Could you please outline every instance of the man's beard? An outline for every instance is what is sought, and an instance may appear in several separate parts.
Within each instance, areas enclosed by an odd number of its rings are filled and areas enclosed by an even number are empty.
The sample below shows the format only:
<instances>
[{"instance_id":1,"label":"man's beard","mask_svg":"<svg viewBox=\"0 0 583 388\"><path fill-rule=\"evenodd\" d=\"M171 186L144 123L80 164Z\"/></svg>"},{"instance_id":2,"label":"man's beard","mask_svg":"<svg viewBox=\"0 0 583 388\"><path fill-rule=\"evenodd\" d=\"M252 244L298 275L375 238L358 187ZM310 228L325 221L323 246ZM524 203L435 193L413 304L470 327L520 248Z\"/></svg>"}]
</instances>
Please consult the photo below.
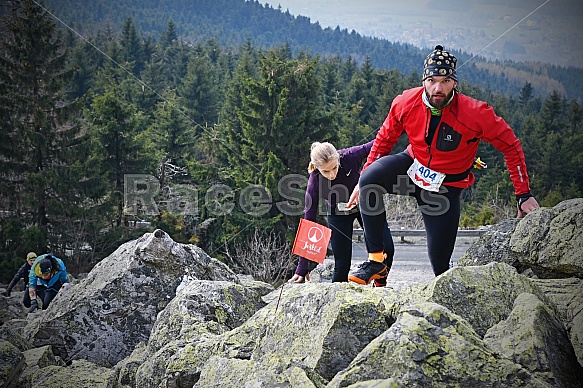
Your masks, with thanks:
<instances>
[{"instance_id":1,"label":"man's beard","mask_svg":"<svg viewBox=\"0 0 583 388\"><path fill-rule=\"evenodd\" d=\"M436 100L432 97L435 95L430 95L426 92L428 95L428 99L431 105L436 109L441 110L447 106L451 99L454 91L452 90L449 94L445 95L441 94L438 95L443 96L445 97L439 100Z\"/></svg>"}]
</instances>

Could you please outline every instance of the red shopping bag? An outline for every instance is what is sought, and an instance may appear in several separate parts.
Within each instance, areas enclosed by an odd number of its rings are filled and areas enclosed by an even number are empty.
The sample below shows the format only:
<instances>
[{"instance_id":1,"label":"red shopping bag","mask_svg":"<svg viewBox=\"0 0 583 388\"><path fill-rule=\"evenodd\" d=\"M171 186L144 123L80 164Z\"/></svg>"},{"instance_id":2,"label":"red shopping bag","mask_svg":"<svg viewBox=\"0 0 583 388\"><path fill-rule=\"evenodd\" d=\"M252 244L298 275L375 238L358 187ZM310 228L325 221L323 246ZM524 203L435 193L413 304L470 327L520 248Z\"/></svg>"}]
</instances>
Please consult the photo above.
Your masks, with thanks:
<instances>
[{"instance_id":1,"label":"red shopping bag","mask_svg":"<svg viewBox=\"0 0 583 388\"><path fill-rule=\"evenodd\" d=\"M317 223L304 219L300 219L300 222L293 246L292 253L305 258L309 260L317 262L321 264L323 263L327 253L328 244L331 236L331 229Z\"/></svg>"}]
</instances>

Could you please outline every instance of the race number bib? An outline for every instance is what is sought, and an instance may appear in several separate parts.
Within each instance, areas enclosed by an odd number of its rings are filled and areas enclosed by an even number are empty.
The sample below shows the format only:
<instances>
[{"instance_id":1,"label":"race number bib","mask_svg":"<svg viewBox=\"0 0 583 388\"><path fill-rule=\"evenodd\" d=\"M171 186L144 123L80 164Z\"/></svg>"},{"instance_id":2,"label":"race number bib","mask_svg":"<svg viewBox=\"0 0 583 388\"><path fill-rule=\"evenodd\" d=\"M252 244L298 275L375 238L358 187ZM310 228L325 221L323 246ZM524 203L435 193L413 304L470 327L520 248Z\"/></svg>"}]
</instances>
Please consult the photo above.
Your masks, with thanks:
<instances>
[{"instance_id":1,"label":"race number bib","mask_svg":"<svg viewBox=\"0 0 583 388\"><path fill-rule=\"evenodd\" d=\"M435 171L425 166L415 159L412 165L408 168L407 174L416 185L425 190L434 192L438 192L441 185L446 175L442 173Z\"/></svg>"}]
</instances>

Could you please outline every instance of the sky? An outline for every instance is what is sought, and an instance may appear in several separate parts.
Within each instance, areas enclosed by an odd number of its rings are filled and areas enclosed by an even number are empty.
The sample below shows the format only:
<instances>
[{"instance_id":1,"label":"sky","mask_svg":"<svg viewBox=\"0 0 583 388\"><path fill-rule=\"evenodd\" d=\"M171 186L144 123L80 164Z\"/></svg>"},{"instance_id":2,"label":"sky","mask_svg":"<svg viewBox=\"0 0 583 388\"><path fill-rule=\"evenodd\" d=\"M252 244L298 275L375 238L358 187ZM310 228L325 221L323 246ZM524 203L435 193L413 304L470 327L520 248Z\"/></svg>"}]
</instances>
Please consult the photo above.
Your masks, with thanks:
<instances>
[{"instance_id":1,"label":"sky","mask_svg":"<svg viewBox=\"0 0 583 388\"><path fill-rule=\"evenodd\" d=\"M371 0L276 0L271 2L262 1L276 9L281 6L282 11L288 11L295 16L301 15L309 17L313 23L317 22L324 28L328 27L354 30L364 36L375 36L397 42L409 43L421 48L431 48L439 43L451 50L461 50L491 59L522 61L537 61L565 66L583 67L583 0Z\"/></svg>"}]
</instances>

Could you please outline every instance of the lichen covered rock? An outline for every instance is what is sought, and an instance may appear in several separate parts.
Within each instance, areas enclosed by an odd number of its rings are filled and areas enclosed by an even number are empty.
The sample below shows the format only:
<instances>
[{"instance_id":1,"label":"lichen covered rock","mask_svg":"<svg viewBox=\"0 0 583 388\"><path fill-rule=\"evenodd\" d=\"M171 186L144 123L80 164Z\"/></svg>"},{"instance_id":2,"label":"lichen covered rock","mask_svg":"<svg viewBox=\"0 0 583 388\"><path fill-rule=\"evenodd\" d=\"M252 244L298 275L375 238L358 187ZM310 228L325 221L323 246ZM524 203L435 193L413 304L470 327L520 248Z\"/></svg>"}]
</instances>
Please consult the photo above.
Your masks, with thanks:
<instances>
[{"instance_id":1,"label":"lichen covered rock","mask_svg":"<svg viewBox=\"0 0 583 388\"><path fill-rule=\"evenodd\" d=\"M398 288L376 288L347 283L325 283L286 284L279 289L235 275L225 265L209 257L196 246L176 243L160 230L125 244L94 268L85 279L58 294L48 310L29 314L29 322L12 320L0 328L0 337L13 343L4 342L2 383L10 387L57 386L66 380L69 387L164 388L216 386L363 387L420 387L431 386L464 387L580 387L583 352L583 280L580 276L581 212L582 198L533 212L521 220L508 220L489 230L487 243L469 251L469 258L427 284Z\"/></svg>"},{"instance_id":2,"label":"lichen covered rock","mask_svg":"<svg viewBox=\"0 0 583 388\"><path fill-rule=\"evenodd\" d=\"M540 291L531 283L527 277L518 274L515 268L507 264L499 263L491 263L485 266L455 267L440 276L428 285L429 296L428 301L440 304L446 307L456 314L466 319L480 336L484 336L488 329L502 320L506 319L512 310L516 297L523 292L527 292L541 295Z\"/></svg>"},{"instance_id":3,"label":"lichen covered rock","mask_svg":"<svg viewBox=\"0 0 583 388\"><path fill-rule=\"evenodd\" d=\"M31 378L31 383L30 388L35 387L45 387L49 388L56 387L101 388L115 388L120 387L116 381L116 375L114 370L108 368L102 367L85 360L75 360L68 367L52 365L33 371Z\"/></svg>"},{"instance_id":4,"label":"lichen covered rock","mask_svg":"<svg viewBox=\"0 0 583 388\"><path fill-rule=\"evenodd\" d=\"M567 331L570 340L580 365L583 366L583 279L573 278L565 279L532 279L530 280L538 289L542 291L547 299L552 302L554 315L558 320L562 322L563 326Z\"/></svg>"},{"instance_id":5,"label":"lichen covered rock","mask_svg":"<svg viewBox=\"0 0 583 388\"><path fill-rule=\"evenodd\" d=\"M512 312L508 318L489 329L484 338L485 344L491 349L529 370L536 378L547 383L551 386L568 387L576 387L583 379L583 368L578 363L565 329L559 320L555 318L553 312L533 294L523 293L516 298Z\"/></svg>"},{"instance_id":6,"label":"lichen covered rock","mask_svg":"<svg viewBox=\"0 0 583 388\"><path fill-rule=\"evenodd\" d=\"M210 257L197 246L177 243L161 230L156 230L121 246L112 254L97 264L85 279L58 294L47 310L38 313L36 318L27 326L26 333L34 346L52 345L56 354L68 361L76 359L86 359L104 366L112 366L129 355L140 342L147 342L157 316L175 296L177 287L186 279L226 280L237 282L237 277L226 265Z\"/></svg>"},{"instance_id":7,"label":"lichen covered rock","mask_svg":"<svg viewBox=\"0 0 583 388\"><path fill-rule=\"evenodd\" d=\"M517 226L510 240L510 249L520 256L521 264L530 268L540 277L548 278L577 277L583 279L583 199L579 198L565 201L550 209L541 209L528 215Z\"/></svg>"},{"instance_id":8,"label":"lichen covered rock","mask_svg":"<svg viewBox=\"0 0 583 388\"><path fill-rule=\"evenodd\" d=\"M545 387L536 381L527 370L509 360L499 358L495 353L488 349L469 323L443 306L430 302L411 305L403 308L396 322L385 332L373 341L341 372L337 374L328 386L333 387L345 387L358 382L391 378L408 387L444 386L451 387L483 387L487 386L508 387Z\"/></svg>"},{"instance_id":9,"label":"lichen covered rock","mask_svg":"<svg viewBox=\"0 0 583 388\"><path fill-rule=\"evenodd\" d=\"M62 367L66 366L65 362L61 359L53 354L51 345L47 345L38 348L34 348L23 352L26 361L27 367L25 371L21 375L18 382L18 387L33 387L32 378L34 373L40 369L53 365Z\"/></svg>"},{"instance_id":10,"label":"lichen covered rock","mask_svg":"<svg viewBox=\"0 0 583 388\"><path fill-rule=\"evenodd\" d=\"M242 360L217 357L213 357L206 363L201 372L200 378L193 388L220 387L235 387L239 386L256 387L300 387L305 388L316 387L303 369L292 365L279 365L266 368L263 364L250 360Z\"/></svg>"},{"instance_id":11,"label":"lichen covered rock","mask_svg":"<svg viewBox=\"0 0 583 388\"><path fill-rule=\"evenodd\" d=\"M211 357L240 360L253 360L252 365L245 363L232 363L246 368L259 368L269 375L278 373L283 366L300 367L313 380L326 382L349 363L360 350L389 327L400 305L409 301L406 296L397 302L397 295L391 289L378 289L345 283L308 283L299 285L285 285L278 304L280 289L273 292L278 296L239 327L221 335L184 348L173 357L168 368L168 374L189 368L195 382L208 367ZM233 370L233 375L239 375L240 371Z\"/></svg>"},{"instance_id":12,"label":"lichen covered rock","mask_svg":"<svg viewBox=\"0 0 583 388\"><path fill-rule=\"evenodd\" d=\"M17 347L21 351L29 350L32 346L29 342L24 339L23 332L23 328L26 326L27 322L25 319L13 319L0 326L0 339L10 342L13 345Z\"/></svg>"},{"instance_id":13,"label":"lichen covered rock","mask_svg":"<svg viewBox=\"0 0 583 388\"><path fill-rule=\"evenodd\" d=\"M470 246L457 262L457 266L469 266L484 265L493 262L505 263L514 266L518 265L518 257L510 248L510 239L520 221L517 217L513 219L505 219L496 224L489 227L487 231L475 242Z\"/></svg>"},{"instance_id":14,"label":"lichen covered rock","mask_svg":"<svg viewBox=\"0 0 583 388\"><path fill-rule=\"evenodd\" d=\"M146 343L140 343L135 348L131 355L121 361L113 368L117 376L117 381L120 385L124 386L133 387L137 385L135 383L136 379L136 374L139 367L143 364L146 359L147 351Z\"/></svg>"},{"instance_id":15,"label":"lichen covered rock","mask_svg":"<svg viewBox=\"0 0 583 388\"><path fill-rule=\"evenodd\" d=\"M484 265L491 262L500 262L512 265L521 273L529 273L541 278L559 278L574 277L583 278L583 211L583 197L564 201L552 208L542 208L531 213L520 219L507 219L491 227L477 242L472 245L458 261L458 266Z\"/></svg>"},{"instance_id":16,"label":"lichen covered rock","mask_svg":"<svg viewBox=\"0 0 583 388\"><path fill-rule=\"evenodd\" d=\"M9 388L18 387L17 383L26 366L25 357L21 351L9 342L0 339L0 386Z\"/></svg>"},{"instance_id":17,"label":"lichen covered rock","mask_svg":"<svg viewBox=\"0 0 583 388\"><path fill-rule=\"evenodd\" d=\"M177 295L159 315L153 328L147 348L147 352L144 356L145 360L136 372L136 382L141 387L154 387L168 379L184 381L189 379L190 371L183 371L177 374L175 370L167 371L168 364L172 361L174 356L184 347L229 331L241 325L265 304L262 300L262 288L247 288L239 284L223 281L191 280L182 286Z\"/></svg>"}]
</instances>

